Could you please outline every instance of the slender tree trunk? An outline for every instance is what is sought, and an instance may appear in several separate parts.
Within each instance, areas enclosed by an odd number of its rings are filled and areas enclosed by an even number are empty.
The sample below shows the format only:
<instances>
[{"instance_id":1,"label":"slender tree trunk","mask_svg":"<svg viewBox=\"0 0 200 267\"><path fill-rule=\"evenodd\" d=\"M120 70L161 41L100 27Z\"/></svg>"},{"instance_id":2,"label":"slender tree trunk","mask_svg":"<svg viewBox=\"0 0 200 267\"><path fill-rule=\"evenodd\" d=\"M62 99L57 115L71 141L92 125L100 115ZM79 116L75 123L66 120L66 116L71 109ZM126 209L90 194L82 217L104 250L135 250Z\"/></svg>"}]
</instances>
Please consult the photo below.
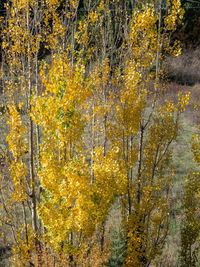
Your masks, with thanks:
<instances>
[{"instance_id":1,"label":"slender tree trunk","mask_svg":"<svg viewBox=\"0 0 200 267\"><path fill-rule=\"evenodd\" d=\"M29 115L29 134L28 132L29 138L29 165L30 181L30 185L31 193L30 191L31 205L31 212L32 228L35 234L36 234L35 243L36 250L38 261L39 265L41 261L40 256L40 246L38 238L37 214L36 209L36 202L37 204L36 197L35 183L34 162L34 142L33 140L34 136L34 132L33 121L30 115L32 110L31 105L32 90L31 85L31 49L29 39L28 41L28 49L27 53L28 61L28 110L30 114ZM29 17L29 12L27 8L26 18L27 16L27 31L29 32L30 30Z\"/></svg>"},{"instance_id":2,"label":"slender tree trunk","mask_svg":"<svg viewBox=\"0 0 200 267\"><path fill-rule=\"evenodd\" d=\"M157 48L156 63L156 83L158 83L159 66L160 48L160 36L161 24L161 20L162 4L162 0L159 0L159 14L158 29L157 44Z\"/></svg>"},{"instance_id":3,"label":"slender tree trunk","mask_svg":"<svg viewBox=\"0 0 200 267\"><path fill-rule=\"evenodd\" d=\"M94 108L95 103L94 105L95 98L93 98L92 114L92 150L91 155L92 153L91 160L91 177L92 175L91 184L95 183L94 182L94 178L93 163L94 150L95 146L95 129L94 131L95 123L95 115L94 111L95 107Z\"/></svg>"},{"instance_id":4,"label":"slender tree trunk","mask_svg":"<svg viewBox=\"0 0 200 267\"><path fill-rule=\"evenodd\" d=\"M126 157L127 165L127 181L128 193L127 191L128 195L128 211L130 217L132 210L131 195L130 196L131 188L131 170L130 170L128 165L129 163L129 140L127 136L127 153Z\"/></svg>"},{"instance_id":5,"label":"slender tree trunk","mask_svg":"<svg viewBox=\"0 0 200 267\"><path fill-rule=\"evenodd\" d=\"M25 208L24 201L22 202L22 206L24 221L25 233L26 239L26 241L27 247L29 243L28 236L27 221Z\"/></svg>"},{"instance_id":6,"label":"slender tree trunk","mask_svg":"<svg viewBox=\"0 0 200 267\"><path fill-rule=\"evenodd\" d=\"M36 124L36 142L37 150L36 148L37 154L37 169L39 168L40 162L39 164L40 152L40 133L38 124ZM36 78L36 85L35 85L37 97L39 94L39 93L38 86L39 88L38 81L38 51L36 54L35 60L35 64L36 72L35 70Z\"/></svg>"},{"instance_id":7,"label":"slender tree trunk","mask_svg":"<svg viewBox=\"0 0 200 267\"><path fill-rule=\"evenodd\" d=\"M141 123L140 129L141 127L140 136L139 151L139 157L138 161L139 163L138 170L137 191L137 200L138 204L140 204L141 196L141 174L142 162L143 146L144 131L144 127Z\"/></svg>"}]
</instances>

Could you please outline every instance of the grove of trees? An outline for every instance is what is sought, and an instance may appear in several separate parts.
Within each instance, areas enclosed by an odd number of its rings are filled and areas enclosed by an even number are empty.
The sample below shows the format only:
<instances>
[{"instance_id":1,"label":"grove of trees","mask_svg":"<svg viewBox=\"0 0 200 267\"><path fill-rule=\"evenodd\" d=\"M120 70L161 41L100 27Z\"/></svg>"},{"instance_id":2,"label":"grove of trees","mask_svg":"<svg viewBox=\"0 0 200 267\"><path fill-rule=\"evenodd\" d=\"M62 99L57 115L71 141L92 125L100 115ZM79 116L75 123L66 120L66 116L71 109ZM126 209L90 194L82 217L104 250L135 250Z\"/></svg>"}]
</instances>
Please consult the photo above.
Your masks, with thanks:
<instances>
[{"instance_id":1,"label":"grove of trees","mask_svg":"<svg viewBox=\"0 0 200 267\"><path fill-rule=\"evenodd\" d=\"M172 206L171 195L176 171L173 165L173 151L181 126L181 117L190 99L190 93L178 93L175 101L168 98L166 89L167 73L165 59L169 56L178 56L181 52L181 43L173 38L172 34L180 24L184 15L180 0L25 0L11 0L5 2L5 13L1 18L1 79L2 89L0 163L0 227L2 243L9 252L9 266L168 266L163 261L163 252L169 231ZM200 221L199 209L200 193L200 177L198 172L191 170L183 179L187 178L183 202L184 214L184 222L181 229L180 266L194 266L198 262ZM192 150L196 164L200 164L200 138L197 131L192 140ZM118 218L118 223L112 221L113 209Z\"/></svg>"}]
</instances>

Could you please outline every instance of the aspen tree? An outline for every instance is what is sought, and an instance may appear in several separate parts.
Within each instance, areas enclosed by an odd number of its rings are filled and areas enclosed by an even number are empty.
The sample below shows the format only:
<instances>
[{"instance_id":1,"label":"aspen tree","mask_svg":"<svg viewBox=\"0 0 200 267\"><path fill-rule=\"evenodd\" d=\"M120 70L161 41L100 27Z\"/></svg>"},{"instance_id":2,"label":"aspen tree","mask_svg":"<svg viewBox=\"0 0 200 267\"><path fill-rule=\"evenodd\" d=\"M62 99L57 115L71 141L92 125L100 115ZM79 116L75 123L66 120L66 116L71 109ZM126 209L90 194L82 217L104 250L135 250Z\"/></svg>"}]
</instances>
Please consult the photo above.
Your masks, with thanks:
<instances>
[{"instance_id":1,"label":"aspen tree","mask_svg":"<svg viewBox=\"0 0 200 267\"><path fill-rule=\"evenodd\" d=\"M199 173L195 173L190 172L187 178L185 186L185 195L183 198L183 202L184 214L183 212L184 219L181 226L181 244L180 255L179 253L180 258L181 266L196 266L199 262L198 255L200 248L199 234L200 230L200 218L199 213L200 193L199 195L200 189L200 184Z\"/></svg>"},{"instance_id":2,"label":"aspen tree","mask_svg":"<svg viewBox=\"0 0 200 267\"><path fill-rule=\"evenodd\" d=\"M182 266L196 266L198 263L198 255L200 248L199 236L200 226L199 206L200 200L200 183L199 172L197 171L190 170L187 178L185 182L185 189L183 199L183 205L184 211L183 213L184 219L181 226L181 247L179 255ZM199 154L200 149L199 142L199 130L197 133L193 135L191 145L193 155L193 159L199 166L200 160Z\"/></svg>"},{"instance_id":3,"label":"aspen tree","mask_svg":"<svg viewBox=\"0 0 200 267\"><path fill-rule=\"evenodd\" d=\"M111 67L114 61L113 57L114 49L117 53L117 43L121 37L121 32L118 32L119 36L113 37L117 27L122 27L121 21L122 17L121 13L123 10L120 5L109 1L101 1L97 4L90 1L84 5L88 13L79 23L78 29L75 36L77 41L80 46L80 51L78 54L84 62L86 61L87 71L91 70L93 93L92 92L93 97L88 101L92 107L92 110L88 109L88 115L91 116L91 144L92 150L90 162L91 164L92 183L95 187L95 181L102 180L101 186L98 190L105 191L105 197L107 192L103 188L103 182L106 178L106 173L100 174L98 170L98 180L95 176L95 171L93 167L97 168L96 163L95 163L99 153L103 153L104 157L108 158L107 153L109 153L109 146L107 136L107 126L109 119L109 113L111 106L109 102L110 87L111 87L110 79ZM106 216L104 216L104 220L99 230L101 236L100 240L102 251L104 246L104 238L106 223ZM112 193L111 195L107 195L112 201L108 202L108 207L104 210L108 210L113 200ZM112 12L115 12L119 20L117 24L116 20L114 25L113 21L116 19ZM108 57L111 53L111 59L112 63L110 64ZM99 207L101 210L101 201ZM94 5L96 5L95 11L94 9ZM103 164L101 168L103 171ZM96 161L100 164L99 160ZM110 169L111 177L112 173Z\"/></svg>"},{"instance_id":4,"label":"aspen tree","mask_svg":"<svg viewBox=\"0 0 200 267\"><path fill-rule=\"evenodd\" d=\"M27 201L23 204L30 202L31 210L31 217L32 221L31 226L35 236L34 246L39 251L38 230L36 208L37 197L36 180L35 176L36 172L35 165L35 160L36 148L34 145L35 128L32 120L29 114L31 113L31 100L33 88L35 84L33 86L33 73L35 70L36 76L36 89L38 92L38 63L37 59L41 40L41 36L39 33L39 25L41 21L39 9L39 3L36 1L13 1L9 4L7 4L7 14L8 16L7 23L4 30L3 43L4 54L6 59L5 63L8 65L8 79L6 83L6 94L18 103L17 96L24 93L25 97L19 96L25 102L24 107L28 114L28 146L27 150L29 153L27 171L26 177L29 184L28 192L26 192L28 197ZM28 207L24 206L23 211L24 216L27 216ZM16 189L16 194L20 194L17 187ZM39 133L38 132L37 138L38 140Z\"/></svg>"},{"instance_id":5,"label":"aspen tree","mask_svg":"<svg viewBox=\"0 0 200 267\"><path fill-rule=\"evenodd\" d=\"M20 226L20 219L16 224L16 228L14 234L13 232L14 237L15 245L13 246L14 262L19 264L26 265L27 263L32 264L31 253L34 246L34 237L29 224L28 224L26 212L26 205L31 184L27 180L27 168L24 156L26 152L28 147L27 141L25 137L27 134L27 128L23 125L19 114L14 104L9 104L9 114L8 123L10 127L10 132L6 139L8 143L10 151L12 154L12 159L10 165L11 177L13 180L14 189L9 203L10 205L9 210L14 204L18 203L20 204L23 212L23 222ZM15 224L15 220L13 220L10 225Z\"/></svg>"},{"instance_id":6,"label":"aspen tree","mask_svg":"<svg viewBox=\"0 0 200 267\"><path fill-rule=\"evenodd\" d=\"M170 170L170 157L171 153L169 148L171 144L176 138L179 127L178 118L180 113L189 100L189 95L181 96L179 102L176 104L167 101L162 107L159 102L159 91L163 89L160 80L162 73L163 51L177 54L179 51L179 45L172 48L168 42L167 31L172 30L178 17L182 15L179 1L172 2L172 9L168 11L161 26L157 29L157 24L160 18L153 4L146 5L140 10L136 9L133 13L133 19L130 25L130 32L127 44L130 60L127 60L127 64L125 68L125 73L122 80L119 73L116 79L120 82L118 87L124 88L119 91L119 103L117 107L117 119L120 126L114 126L111 132L111 137L119 152L119 161L124 160L121 169L127 181L126 190L123 200L124 214L124 224L128 219L127 225L128 237L126 266L148 266L154 258L162 252L162 248L167 234L169 217L169 185L173 175L173 169ZM155 75L152 69L154 62L159 62L159 68L157 63ZM154 83L154 89L148 89L150 83ZM151 98L152 108L147 104Z\"/></svg>"},{"instance_id":7,"label":"aspen tree","mask_svg":"<svg viewBox=\"0 0 200 267\"><path fill-rule=\"evenodd\" d=\"M50 241L57 250L64 250L69 256L73 256L74 242L78 242L80 233L83 235L91 231L93 227L89 223L90 212L87 207L90 202L87 198L87 191L89 194L90 177L84 157L81 159L81 140L84 127L84 122L80 113L82 104L90 92L84 87L83 78L83 69L78 67L73 71L67 61L61 56L54 59L52 67L50 67L48 77L43 75L43 83L45 87L45 91L43 96L35 98L33 114L34 120L43 127L43 140L41 148L41 169L39 173L39 177L41 181L41 185L44 189L42 200L39 208L39 212L44 226L48 229L47 234L51 236Z\"/></svg>"}]
</instances>

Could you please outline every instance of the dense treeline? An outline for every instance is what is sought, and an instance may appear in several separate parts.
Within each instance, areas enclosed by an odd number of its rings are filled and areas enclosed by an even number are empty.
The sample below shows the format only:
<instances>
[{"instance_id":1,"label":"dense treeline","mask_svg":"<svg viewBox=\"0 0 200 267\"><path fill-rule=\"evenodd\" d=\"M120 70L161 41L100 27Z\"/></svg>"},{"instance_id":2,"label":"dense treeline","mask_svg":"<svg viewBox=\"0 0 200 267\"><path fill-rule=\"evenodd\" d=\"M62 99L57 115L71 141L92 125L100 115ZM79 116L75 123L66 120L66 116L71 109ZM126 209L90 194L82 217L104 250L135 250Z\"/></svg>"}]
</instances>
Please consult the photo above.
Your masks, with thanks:
<instances>
[{"instance_id":1,"label":"dense treeline","mask_svg":"<svg viewBox=\"0 0 200 267\"><path fill-rule=\"evenodd\" d=\"M184 13L179 0L160 1L116 1L40 0L12 0L7 3L2 29L2 53L1 76L3 92L1 99L3 103L1 115L2 134L1 139L1 227L4 249L12 250L9 262L19 266L146 266L152 264L160 266L167 263L162 254L170 224L171 194L175 172L173 164L173 145L181 128L180 117L189 102L190 93L179 93L174 102L167 98L165 84L165 60L167 56L178 56L181 50L179 41L170 39L171 33L175 31L183 18ZM199 191L199 175L191 171L186 186L186 195L184 200L185 220L181 233L180 263L184 266L196 266L199 248L198 237L200 222L198 211ZM199 138L198 134L193 137L192 148L196 162L199 163ZM112 223L112 209L119 217L118 225Z\"/></svg>"}]
</instances>

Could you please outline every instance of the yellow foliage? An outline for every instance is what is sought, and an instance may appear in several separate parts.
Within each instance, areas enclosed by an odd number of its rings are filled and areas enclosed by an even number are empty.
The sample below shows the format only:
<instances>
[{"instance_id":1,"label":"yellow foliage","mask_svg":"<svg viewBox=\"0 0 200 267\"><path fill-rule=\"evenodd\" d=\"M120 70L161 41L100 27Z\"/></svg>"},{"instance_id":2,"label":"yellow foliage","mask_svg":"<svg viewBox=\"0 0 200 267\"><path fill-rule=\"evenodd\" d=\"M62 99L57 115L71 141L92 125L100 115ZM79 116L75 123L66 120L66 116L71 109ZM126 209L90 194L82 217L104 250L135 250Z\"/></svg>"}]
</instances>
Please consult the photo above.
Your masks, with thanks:
<instances>
[{"instance_id":1,"label":"yellow foliage","mask_svg":"<svg viewBox=\"0 0 200 267\"><path fill-rule=\"evenodd\" d=\"M99 1L95 7L89 8L87 15L77 22L77 30L74 22L79 4L79 0L67 0L62 14L58 13L62 4L60 0L41 1L42 30L37 35L31 31L32 15L36 2L32 0L12 0L7 31L4 36L2 46L7 52L11 78L5 85L11 97L19 90L24 92L30 91L29 114L42 131L37 173L42 192L37 211L45 230L42 241L47 244L48 250L53 248L60 261L57 266L68 265L71 259L87 266L102 266L108 254L102 248L110 245L105 245L101 231L106 221L111 207L117 198L121 200L123 221L127 236L127 255L125 266L141 266L149 264L162 250L168 227L169 207L169 187L174 175L171 163L171 153L170 146L177 136L179 128L179 116L189 102L189 94L179 95L178 103L157 101L162 87L160 80L163 74L162 64L164 57L163 52L178 55L181 49L177 41L171 48L168 37L169 31L175 30L177 20L183 15L179 0L166 1L166 14L161 24L157 1L151 1L140 9L134 8L132 18L125 17L130 21L130 30L122 47L125 51L123 64L114 71L107 57L106 29L105 22L112 24L112 15L110 9L111 1ZM12 157L10 167L13 184L15 189L12 196L15 201L22 203L27 199L27 168L25 162L27 129L23 124L15 105L10 104L8 122L10 130L7 140ZM14 247L14 254L23 254L24 266L31 258L31 253L34 249L34 238L30 229L27 242L23 244L22 229L18 234L18 247ZM50 64L43 64L40 71L31 62L37 60L41 41L53 54ZM42 85L40 95L31 88L32 74L35 70L39 71ZM196 161L200 161L199 144L195 142L193 148ZM86 62L97 58L96 64L89 64L90 72L85 74ZM75 44L80 45L80 51L75 51ZM99 46L95 47L91 44L100 41ZM99 49L103 45L101 60ZM72 33L69 29L67 25L72 25ZM65 40L68 36L68 47ZM199 135L195 137L199 142Z\"/></svg>"},{"instance_id":2,"label":"yellow foliage","mask_svg":"<svg viewBox=\"0 0 200 267\"><path fill-rule=\"evenodd\" d=\"M27 129L26 128L22 123L20 116L14 104L11 104L7 107L9 107L9 114L8 123L10 127L10 132L7 137L6 140L8 142L9 148L13 156L13 160L12 160L10 168L11 168L11 175L15 187L15 191L13 193L13 197L15 201L25 201L23 200L27 198L26 192L27 193L26 177L27 173L27 167L24 162L23 158L28 149L27 144L25 137L27 133Z\"/></svg>"}]
</instances>

